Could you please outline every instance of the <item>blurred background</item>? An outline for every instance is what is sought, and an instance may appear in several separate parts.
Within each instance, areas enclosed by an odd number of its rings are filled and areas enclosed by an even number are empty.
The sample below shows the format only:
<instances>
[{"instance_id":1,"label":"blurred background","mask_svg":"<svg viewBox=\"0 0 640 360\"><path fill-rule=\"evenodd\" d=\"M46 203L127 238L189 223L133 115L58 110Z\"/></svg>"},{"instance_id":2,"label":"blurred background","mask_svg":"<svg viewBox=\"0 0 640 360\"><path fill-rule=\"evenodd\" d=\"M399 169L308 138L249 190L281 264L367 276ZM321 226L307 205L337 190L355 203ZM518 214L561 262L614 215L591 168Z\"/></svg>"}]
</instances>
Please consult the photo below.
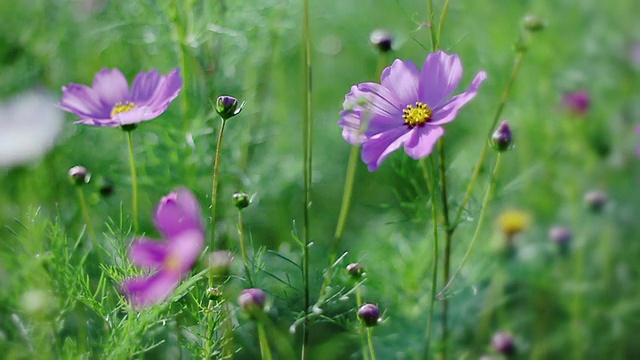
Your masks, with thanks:
<instances>
[{"instance_id":1,"label":"blurred background","mask_svg":"<svg viewBox=\"0 0 640 360\"><path fill-rule=\"evenodd\" d=\"M100 355L101 321L80 305L66 315L56 311L68 300L58 293L40 256L50 250L51 227L59 227L75 242L84 226L76 192L66 176L70 167L83 164L91 173L91 180L84 188L95 230L106 237L116 227L130 227L130 181L125 134L119 129L74 125L75 117L56 108L63 86L71 82L88 84L102 67L119 68L131 80L139 71L182 69L184 89L161 118L142 124L133 134L139 178L141 231L156 236L150 217L155 202L178 185L192 189L205 209L210 202L212 164L219 122L210 106L217 96L227 94L248 102L243 112L229 121L223 147L218 221L219 236L234 245L236 234L232 194L241 190L253 196L253 204L244 211L245 226L256 252L261 246L299 262L299 251L290 234L302 220L302 132L301 3L281 0L251 1L108 1L36 0L26 3L0 0L0 259L0 348L12 357L22 358L34 328L51 320L92 321L92 352ZM510 120L516 147L505 155L487 225L463 271L449 293L450 357L502 356L490 343L495 332L510 332L522 358L637 358L640 354L636 333L640 330L638 205L640 122L640 8L633 0L534 1L501 0L486 2L451 2L443 30L441 48L460 55L465 70L460 92L480 69L489 74L478 95L446 129L448 200L457 209L511 73L526 14L543 20L545 28L532 35L502 118ZM344 97L354 83L378 80L378 69L399 58L421 64L431 48L426 1L398 0L326 1L311 1L314 137L311 233L312 294L317 296L338 216L349 149L337 125ZM417 163L399 150L372 174L359 162L353 204L343 241L344 263L359 261L368 269L363 297L383 309L383 321L374 333L380 359L411 359L421 355L430 293L431 251L429 195ZM315 359L360 358L352 302L327 304L327 319L312 326ZM265 274L260 281L271 290L284 334L301 308L299 273L268 252L262 260L269 271L293 277L288 286L277 285ZM457 267L471 239L495 154L491 153L453 243L452 267ZM35 288L49 295L53 311L35 315L23 304ZM392 34L392 50L382 55L370 41L370 33L381 28ZM75 327L50 330L61 348L65 338L82 336ZM248 334L240 357L252 358L256 350ZM169 341L155 350L158 355L173 343ZM438 15L444 2L433 1ZM11 319L17 313L22 325Z\"/></svg>"}]
</instances>

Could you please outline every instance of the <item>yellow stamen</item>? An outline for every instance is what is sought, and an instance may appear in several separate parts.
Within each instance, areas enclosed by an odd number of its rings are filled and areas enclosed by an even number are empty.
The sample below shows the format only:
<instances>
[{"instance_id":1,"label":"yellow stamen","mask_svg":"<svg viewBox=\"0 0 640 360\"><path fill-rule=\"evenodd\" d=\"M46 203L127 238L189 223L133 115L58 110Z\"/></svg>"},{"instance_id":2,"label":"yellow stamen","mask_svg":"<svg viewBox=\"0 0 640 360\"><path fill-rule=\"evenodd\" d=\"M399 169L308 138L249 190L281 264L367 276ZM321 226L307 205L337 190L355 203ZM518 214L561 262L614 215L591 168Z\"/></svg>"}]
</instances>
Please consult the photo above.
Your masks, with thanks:
<instances>
[{"instance_id":1,"label":"yellow stamen","mask_svg":"<svg viewBox=\"0 0 640 360\"><path fill-rule=\"evenodd\" d=\"M135 107L135 103L127 101L123 103L119 102L113 107L111 114L111 116L117 115L117 114L129 111Z\"/></svg>"},{"instance_id":2,"label":"yellow stamen","mask_svg":"<svg viewBox=\"0 0 640 360\"><path fill-rule=\"evenodd\" d=\"M165 269L171 271L176 271L180 270L180 262L178 258L172 256L168 256L165 260Z\"/></svg>"},{"instance_id":3,"label":"yellow stamen","mask_svg":"<svg viewBox=\"0 0 640 360\"><path fill-rule=\"evenodd\" d=\"M432 111L427 105L421 102L416 102L415 105L407 105L406 109L403 110L403 118L405 123L411 127L422 126L431 119Z\"/></svg>"}]
</instances>

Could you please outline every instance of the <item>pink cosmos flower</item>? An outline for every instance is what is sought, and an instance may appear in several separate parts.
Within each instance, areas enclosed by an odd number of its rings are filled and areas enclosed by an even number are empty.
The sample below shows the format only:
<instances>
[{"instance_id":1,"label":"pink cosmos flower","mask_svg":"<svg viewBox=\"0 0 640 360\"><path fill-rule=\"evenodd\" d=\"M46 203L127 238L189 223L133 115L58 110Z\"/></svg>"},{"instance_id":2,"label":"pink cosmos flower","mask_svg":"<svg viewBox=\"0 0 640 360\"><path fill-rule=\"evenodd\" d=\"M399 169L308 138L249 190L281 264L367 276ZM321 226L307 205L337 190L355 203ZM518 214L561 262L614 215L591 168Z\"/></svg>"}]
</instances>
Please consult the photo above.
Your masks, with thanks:
<instances>
[{"instance_id":1,"label":"pink cosmos flower","mask_svg":"<svg viewBox=\"0 0 640 360\"><path fill-rule=\"evenodd\" d=\"M129 250L129 258L136 266L153 270L149 275L128 279L122 284L122 290L135 308L142 308L166 300L173 292L183 278L188 274L204 247L204 230L201 218L201 210L197 200L191 192L183 187L162 198L155 211L154 222L157 229L166 240L162 242L143 237L134 240Z\"/></svg>"},{"instance_id":2,"label":"pink cosmos flower","mask_svg":"<svg viewBox=\"0 0 640 360\"><path fill-rule=\"evenodd\" d=\"M179 68L175 69L165 76L154 69L148 72L142 72L137 75L130 89L125 77L120 70L104 68L94 76L92 87L84 85L72 83L62 88L62 99L58 106L62 109L82 117L76 123L104 127L118 127L124 125L131 125L156 118L166 110L172 100L178 96L183 83Z\"/></svg>"},{"instance_id":3,"label":"pink cosmos flower","mask_svg":"<svg viewBox=\"0 0 640 360\"><path fill-rule=\"evenodd\" d=\"M475 97L479 86L487 78L484 71L477 73L469 88L461 94L448 98L460 83L463 71L460 59L457 55L449 55L441 50L437 52L429 54L421 71L410 61L395 60L392 65L386 68L381 75L381 84L368 82L352 86L351 92L346 95L339 125L343 128L342 134L345 140L354 145L362 145L362 159L368 166L369 171L375 171L390 154L402 146L407 154L416 160L428 156L432 151L434 145L444 133L443 125L454 120L462 107Z\"/></svg>"}]
</instances>

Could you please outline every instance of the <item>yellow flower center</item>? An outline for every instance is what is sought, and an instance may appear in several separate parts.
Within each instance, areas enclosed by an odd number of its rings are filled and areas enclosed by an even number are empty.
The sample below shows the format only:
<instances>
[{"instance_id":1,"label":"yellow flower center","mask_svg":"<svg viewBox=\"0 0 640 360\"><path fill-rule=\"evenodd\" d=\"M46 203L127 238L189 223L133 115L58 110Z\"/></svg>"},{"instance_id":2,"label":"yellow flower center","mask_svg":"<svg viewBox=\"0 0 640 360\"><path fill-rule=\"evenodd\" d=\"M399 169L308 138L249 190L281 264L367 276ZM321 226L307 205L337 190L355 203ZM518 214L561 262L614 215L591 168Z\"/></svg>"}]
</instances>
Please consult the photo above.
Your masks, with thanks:
<instances>
[{"instance_id":1,"label":"yellow flower center","mask_svg":"<svg viewBox=\"0 0 640 360\"><path fill-rule=\"evenodd\" d=\"M111 116L117 115L117 114L129 111L135 107L135 103L127 101L123 103L119 102L113 107L111 114Z\"/></svg>"},{"instance_id":2,"label":"yellow flower center","mask_svg":"<svg viewBox=\"0 0 640 360\"><path fill-rule=\"evenodd\" d=\"M165 269L171 271L176 271L180 270L180 263L179 259L173 256L168 256L165 260Z\"/></svg>"},{"instance_id":3,"label":"yellow flower center","mask_svg":"<svg viewBox=\"0 0 640 360\"><path fill-rule=\"evenodd\" d=\"M408 125L413 128L414 127L423 125L431 119L432 111L427 105L421 102L416 102L415 105L407 105L406 109L403 110L403 115L404 123Z\"/></svg>"}]
</instances>

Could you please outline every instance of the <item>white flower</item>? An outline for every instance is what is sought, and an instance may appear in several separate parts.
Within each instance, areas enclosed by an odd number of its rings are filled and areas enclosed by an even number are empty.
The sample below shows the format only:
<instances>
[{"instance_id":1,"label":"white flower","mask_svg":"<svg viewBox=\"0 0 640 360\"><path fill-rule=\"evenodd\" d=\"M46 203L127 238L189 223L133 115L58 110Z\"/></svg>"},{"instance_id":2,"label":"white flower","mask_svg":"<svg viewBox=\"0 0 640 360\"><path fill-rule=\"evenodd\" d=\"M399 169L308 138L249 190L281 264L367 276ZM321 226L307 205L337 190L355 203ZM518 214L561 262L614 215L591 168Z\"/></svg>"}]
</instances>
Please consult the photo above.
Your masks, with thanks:
<instances>
[{"instance_id":1,"label":"white flower","mask_svg":"<svg viewBox=\"0 0 640 360\"><path fill-rule=\"evenodd\" d=\"M55 105L55 100L47 94L40 91L28 90L0 104L0 167L11 167L36 161L46 154L53 147L56 138L60 132L63 124L63 113Z\"/></svg>"}]
</instances>

